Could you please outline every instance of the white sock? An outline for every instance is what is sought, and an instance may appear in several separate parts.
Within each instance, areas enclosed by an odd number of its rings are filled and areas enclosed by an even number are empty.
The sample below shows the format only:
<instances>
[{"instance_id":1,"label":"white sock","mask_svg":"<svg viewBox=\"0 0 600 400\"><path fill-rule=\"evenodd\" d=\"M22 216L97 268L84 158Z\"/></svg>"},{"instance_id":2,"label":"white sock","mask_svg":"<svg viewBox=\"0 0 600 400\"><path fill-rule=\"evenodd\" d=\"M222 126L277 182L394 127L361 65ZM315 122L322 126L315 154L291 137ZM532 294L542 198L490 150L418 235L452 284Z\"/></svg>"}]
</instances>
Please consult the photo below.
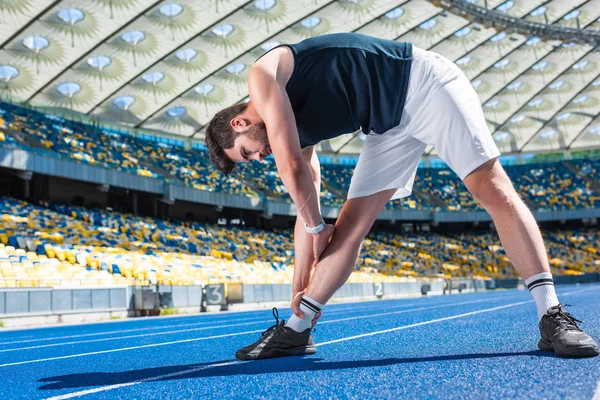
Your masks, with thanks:
<instances>
[{"instance_id":1,"label":"white sock","mask_svg":"<svg viewBox=\"0 0 600 400\"><path fill-rule=\"evenodd\" d=\"M545 273L536 274L524 281L534 299L537 307L538 321L541 320L542 316L546 313L548 309L559 304L556 294L554 284L552 278L552 274L548 272L543 272Z\"/></svg>"},{"instance_id":2,"label":"white sock","mask_svg":"<svg viewBox=\"0 0 600 400\"><path fill-rule=\"evenodd\" d=\"M305 295L301 299L300 309L304 314L304 319L298 317L293 313L291 317L287 322L285 326L290 328L299 333L303 332L307 329L312 328L312 321L315 316L324 306L324 305L316 301Z\"/></svg>"}]
</instances>

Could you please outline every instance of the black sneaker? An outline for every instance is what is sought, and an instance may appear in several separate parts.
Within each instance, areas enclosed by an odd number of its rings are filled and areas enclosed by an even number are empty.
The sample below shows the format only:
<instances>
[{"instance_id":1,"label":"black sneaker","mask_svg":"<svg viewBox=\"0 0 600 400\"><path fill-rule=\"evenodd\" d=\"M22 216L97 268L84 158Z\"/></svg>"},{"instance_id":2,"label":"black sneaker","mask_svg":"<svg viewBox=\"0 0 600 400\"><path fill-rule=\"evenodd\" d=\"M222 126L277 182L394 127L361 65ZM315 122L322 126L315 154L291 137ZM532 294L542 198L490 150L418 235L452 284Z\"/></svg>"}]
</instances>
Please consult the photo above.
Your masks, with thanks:
<instances>
[{"instance_id":1,"label":"black sneaker","mask_svg":"<svg viewBox=\"0 0 600 400\"><path fill-rule=\"evenodd\" d=\"M273 314L276 320L276 324L272 326L262 334L260 339L256 342L237 351L235 357L241 361L264 359L279 357L291 356L308 355L313 354L317 351L310 333L311 329L307 329L299 334L292 329L285 326L285 320L279 320L277 308L273 308Z\"/></svg>"},{"instance_id":2,"label":"black sneaker","mask_svg":"<svg viewBox=\"0 0 600 400\"><path fill-rule=\"evenodd\" d=\"M576 319L563 309L564 305L560 304L549 309L539 323L541 338L538 344L539 349L543 351L553 352L560 357L590 357L597 356L600 352L596 342L579 328L576 322L583 322Z\"/></svg>"}]
</instances>

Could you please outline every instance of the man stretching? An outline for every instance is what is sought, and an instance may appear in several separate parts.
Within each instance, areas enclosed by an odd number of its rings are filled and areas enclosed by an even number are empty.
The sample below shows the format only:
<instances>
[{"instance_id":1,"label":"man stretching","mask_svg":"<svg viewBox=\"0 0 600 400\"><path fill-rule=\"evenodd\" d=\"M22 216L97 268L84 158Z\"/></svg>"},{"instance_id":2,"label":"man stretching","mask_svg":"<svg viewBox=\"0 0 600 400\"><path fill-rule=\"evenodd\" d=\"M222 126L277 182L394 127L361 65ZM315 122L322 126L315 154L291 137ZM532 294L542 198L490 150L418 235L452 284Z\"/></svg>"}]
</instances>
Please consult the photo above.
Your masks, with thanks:
<instances>
[{"instance_id":1,"label":"man stretching","mask_svg":"<svg viewBox=\"0 0 600 400\"><path fill-rule=\"evenodd\" d=\"M500 154L488 130L479 100L466 77L456 65L440 55L414 47L409 43L390 41L352 33L341 33L310 38L296 44L279 46L265 54L251 67L248 79L250 102L226 108L215 115L206 129L206 143L212 163L224 174L230 174L238 162L259 161L272 153L280 176L298 211L295 229L295 263L292 307L295 312L287 323L279 322L264 333L258 341L237 351L236 357L242 361L283 356L313 354L316 350L310 332L324 305L345 282L354 268L364 239L376 218L389 200L410 196L419 161L427 145L432 145L439 155L462 180L470 192L491 216L508 257L527 285L536 303L541 337L538 346L541 350L555 352L557 356L575 357L596 356L599 352L596 342L582 331L557 299L542 237L533 215L518 195L497 159ZM359 129L367 135L350 186L347 198L335 226L325 224L319 211L320 165L313 145ZM311 278L313 264L318 266Z\"/></svg>"}]
</instances>

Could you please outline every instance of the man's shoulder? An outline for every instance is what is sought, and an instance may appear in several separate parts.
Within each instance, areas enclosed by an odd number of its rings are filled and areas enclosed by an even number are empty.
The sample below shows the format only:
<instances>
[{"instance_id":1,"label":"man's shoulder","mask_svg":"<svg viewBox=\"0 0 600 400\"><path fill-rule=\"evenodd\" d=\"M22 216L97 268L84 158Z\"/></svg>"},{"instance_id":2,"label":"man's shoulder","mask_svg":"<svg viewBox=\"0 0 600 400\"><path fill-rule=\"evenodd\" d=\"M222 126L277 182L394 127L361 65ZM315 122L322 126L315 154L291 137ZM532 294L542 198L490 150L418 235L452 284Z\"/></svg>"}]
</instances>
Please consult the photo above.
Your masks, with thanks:
<instances>
[{"instance_id":1,"label":"man's shoulder","mask_svg":"<svg viewBox=\"0 0 600 400\"><path fill-rule=\"evenodd\" d=\"M272 76L282 83L286 83L290 77L294 67L294 56L292 50L287 46L280 46L268 52L253 64L250 70L253 71L261 71ZM251 72L249 79L252 79L253 74Z\"/></svg>"}]
</instances>

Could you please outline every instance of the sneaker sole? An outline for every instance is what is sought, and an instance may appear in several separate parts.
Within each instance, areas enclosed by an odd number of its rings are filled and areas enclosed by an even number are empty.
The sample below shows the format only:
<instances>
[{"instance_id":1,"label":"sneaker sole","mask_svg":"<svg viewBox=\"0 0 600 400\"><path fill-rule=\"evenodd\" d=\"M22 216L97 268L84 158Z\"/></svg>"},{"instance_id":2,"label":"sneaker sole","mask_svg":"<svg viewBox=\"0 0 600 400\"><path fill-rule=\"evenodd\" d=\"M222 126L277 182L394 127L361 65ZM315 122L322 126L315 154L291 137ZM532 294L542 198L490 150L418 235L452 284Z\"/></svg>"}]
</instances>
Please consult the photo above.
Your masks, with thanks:
<instances>
[{"instance_id":1,"label":"sneaker sole","mask_svg":"<svg viewBox=\"0 0 600 400\"><path fill-rule=\"evenodd\" d=\"M575 349L576 353L567 353L557 352L552 344L544 339L540 339L538 344L538 348L542 351L549 352L554 352L558 357L567 358L581 358L598 356L600 353L597 347L592 345L579 347Z\"/></svg>"},{"instance_id":2,"label":"sneaker sole","mask_svg":"<svg viewBox=\"0 0 600 400\"><path fill-rule=\"evenodd\" d=\"M283 350L279 349L274 349L270 352L257 355L256 357L252 356L242 355L241 357L236 353L236 358L241 361L246 361L266 359L282 357L310 355L314 354L318 351L315 346L311 346L307 347L303 346L296 348Z\"/></svg>"}]
</instances>

